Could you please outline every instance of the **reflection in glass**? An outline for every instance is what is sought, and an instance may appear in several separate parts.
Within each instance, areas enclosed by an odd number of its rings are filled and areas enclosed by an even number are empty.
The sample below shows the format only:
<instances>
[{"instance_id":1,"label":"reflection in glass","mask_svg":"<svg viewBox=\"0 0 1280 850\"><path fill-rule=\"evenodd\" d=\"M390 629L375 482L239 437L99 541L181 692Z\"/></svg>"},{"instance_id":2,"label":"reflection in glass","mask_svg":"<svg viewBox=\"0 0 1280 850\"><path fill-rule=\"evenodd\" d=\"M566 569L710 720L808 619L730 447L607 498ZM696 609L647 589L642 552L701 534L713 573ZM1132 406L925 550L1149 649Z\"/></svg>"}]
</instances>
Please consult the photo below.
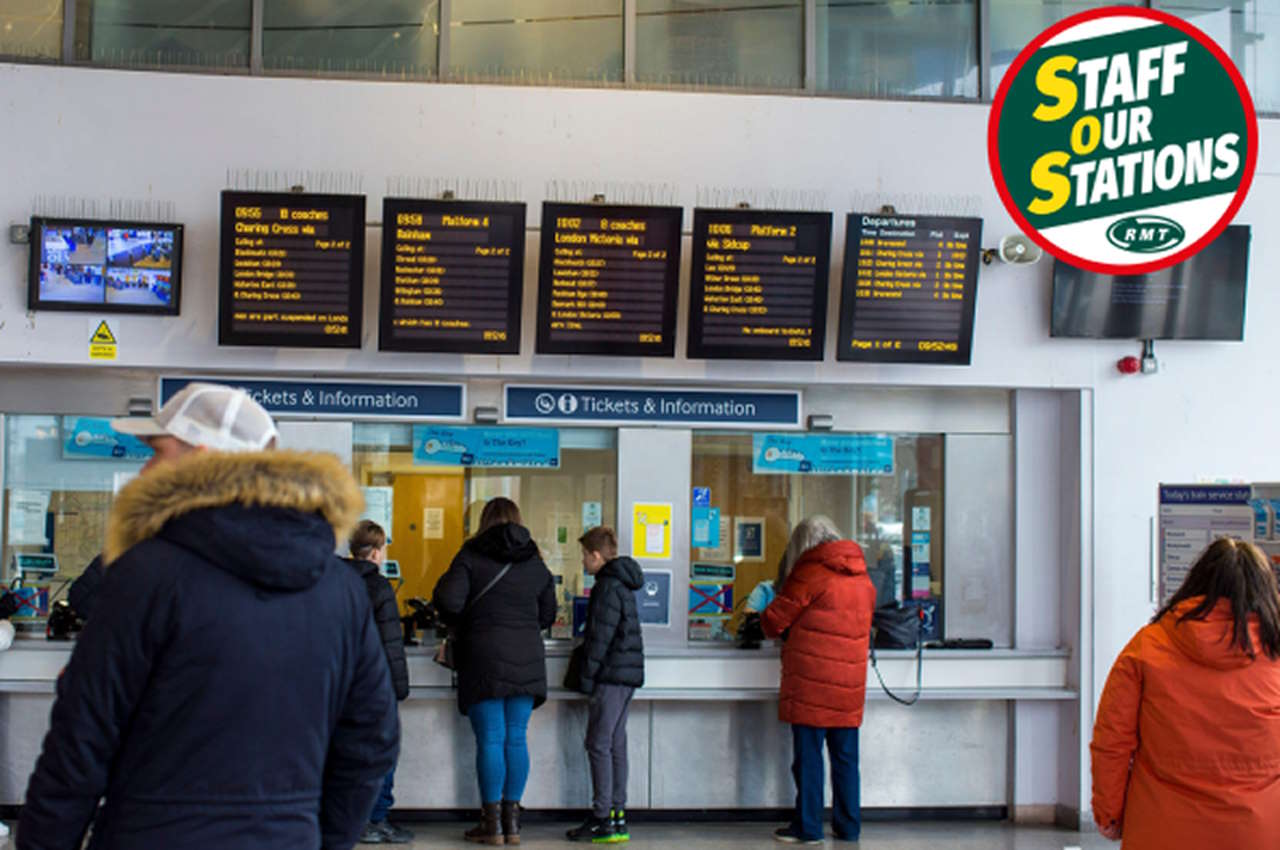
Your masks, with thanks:
<instances>
[{"instance_id":1,"label":"reflection in glass","mask_svg":"<svg viewBox=\"0 0 1280 850\"><path fill-rule=\"evenodd\" d=\"M817 0L817 89L866 97L978 97L977 16L975 0L922 0L908 4L891 0Z\"/></svg>"},{"instance_id":2,"label":"reflection in glass","mask_svg":"<svg viewBox=\"0 0 1280 850\"><path fill-rule=\"evenodd\" d=\"M617 466L616 431L595 429L560 429L560 468L481 468L414 464L411 425L381 425L357 423L354 427L353 468L361 487L378 488L365 502L391 505L389 558L399 562L404 583L397 590L401 605L414 596L427 599L465 540L475 532L484 502L499 495L513 499L520 508L526 524L557 581L558 618L551 637L569 637L574 599L585 591L578 542L588 518L610 526L617 522Z\"/></svg>"},{"instance_id":3,"label":"reflection in glass","mask_svg":"<svg viewBox=\"0 0 1280 850\"><path fill-rule=\"evenodd\" d=\"M378 2L351 3L334 0L272 0L265 5L263 42L264 66L270 70L303 71L337 74L372 74L402 78L431 79L436 76L439 4L434 0L382 0Z\"/></svg>"},{"instance_id":4,"label":"reflection in glass","mask_svg":"<svg viewBox=\"0 0 1280 850\"><path fill-rule=\"evenodd\" d=\"M703 0L638 0L636 30L636 77L639 83L765 89L800 89L803 84L803 3L799 0L733 0L729 2L707 2Z\"/></svg>"},{"instance_id":5,"label":"reflection in glass","mask_svg":"<svg viewBox=\"0 0 1280 850\"><path fill-rule=\"evenodd\" d=\"M692 549L693 564L733 566L731 617L690 617L691 640L733 640L750 596L761 584L775 578L792 529L802 518L819 513L829 516L842 532L862 545L879 604L906 599L941 599L943 587L943 440L941 435L894 434L893 439L894 472L890 475L773 473L756 472L752 433L708 432L693 435L692 487L710 489L710 505L716 509L721 530L718 547ZM928 535L916 538L929 565L912 576L912 531ZM744 542L741 527L761 523L761 551L757 552L753 537Z\"/></svg>"},{"instance_id":6,"label":"reflection in glass","mask_svg":"<svg viewBox=\"0 0 1280 850\"><path fill-rule=\"evenodd\" d=\"M1243 77L1259 112L1280 113L1280 4L1274 0L1154 0L1152 7L1179 17L1191 23L1214 39L1232 59Z\"/></svg>"},{"instance_id":7,"label":"reflection in glass","mask_svg":"<svg viewBox=\"0 0 1280 850\"><path fill-rule=\"evenodd\" d=\"M457 0L451 5L449 74L453 79L543 84L563 82L616 83L622 81L622 0Z\"/></svg>"},{"instance_id":8,"label":"reflection in glass","mask_svg":"<svg viewBox=\"0 0 1280 850\"><path fill-rule=\"evenodd\" d=\"M144 460L113 456L112 447L118 445L105 420L93 417L12 415L5 418L3 501L6 521L2 552L5 583L15 578L11 573L14 553L54 553L60 566L56 576L37 583L48 588L51 599L63 585L78 576L100 551L106 536L107 519L116 491L139 472Z\"/></svg>"},{"instance_id":9,"label":"reflection in glass","mask_svg":"<svg viewBox=\"0 0 1280 850\"><path fill-rule=\"evenodd\" d=\"M58 59L61 55L63 12L64 0L0 0L0 56L29 59Z\"/></svg>"},{"instance_id":10,"label":"reflection in glass","mask_svg":"<svg viewBox=\"0 0 1280 850\"><path fill-rule=\"evenodd\" d=\"M211 0L195 4L167 2L163 0L78 0L76 5L75 50L77 60L115 66L134 67L141 66L231 68L247 69L249 64L251 9L250 0Z\"/></svg>"}]
</instances>

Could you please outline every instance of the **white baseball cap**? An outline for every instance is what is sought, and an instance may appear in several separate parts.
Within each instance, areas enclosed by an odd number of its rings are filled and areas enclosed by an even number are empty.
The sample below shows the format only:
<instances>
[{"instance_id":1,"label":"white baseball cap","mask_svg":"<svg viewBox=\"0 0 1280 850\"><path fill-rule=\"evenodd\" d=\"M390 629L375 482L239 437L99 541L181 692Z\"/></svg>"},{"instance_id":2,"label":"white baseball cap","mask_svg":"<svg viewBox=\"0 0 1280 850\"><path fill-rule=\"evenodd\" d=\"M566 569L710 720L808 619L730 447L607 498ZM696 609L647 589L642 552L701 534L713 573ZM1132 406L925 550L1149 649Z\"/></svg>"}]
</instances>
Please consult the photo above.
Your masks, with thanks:
<instances>
[{"instance_id":1,"label":"white baseball cap","mask_svg":"<svg viewBox=\"0 0 1280 850\"><path fill-rule=\"evenodd\" d=\"M265 448L280 435L269 413L242 389L209 383L193 382L181 389L152 417L129 417L112 420L111 426L116 432L141 438L171 436L191 445L218 451L235 452L257 451Z\"/></svg>"}]
</instances>

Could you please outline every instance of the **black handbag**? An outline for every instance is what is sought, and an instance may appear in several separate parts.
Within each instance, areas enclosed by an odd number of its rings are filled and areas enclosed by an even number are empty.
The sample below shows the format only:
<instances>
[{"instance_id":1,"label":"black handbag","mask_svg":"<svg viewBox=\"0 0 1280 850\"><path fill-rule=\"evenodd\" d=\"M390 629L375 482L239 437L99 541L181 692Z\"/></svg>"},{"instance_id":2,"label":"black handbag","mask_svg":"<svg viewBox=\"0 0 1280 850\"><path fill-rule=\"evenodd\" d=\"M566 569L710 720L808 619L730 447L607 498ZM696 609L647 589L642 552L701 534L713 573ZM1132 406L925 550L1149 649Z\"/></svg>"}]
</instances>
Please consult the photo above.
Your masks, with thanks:
<instances>
[{"instance_id":1,"label":"black handbag","mask_svg":"<svg viewBox=\"0 0 1280 850\"><path fill-rule=\"evenodd\" d=\"M455 629L450 629L439 645L432 661L449 670L456 670L456 651L457 635ZM465 614L499 582L511 568L512 564L508 563L463 609L459 616L460 622Z\"/></svg>"},{"instance_id":2,"label":"black handbag","mask_svg":"<svg viewBox=\"0 0 1280 850\"><path fill-rule=\"evenodd\" d=\"M923 627L924 613L919 607L900 606L895 603L877 608L873 614L870 662L883 691L894 701L906 706L914 705L920 697L922 689L922 675L923 641L921 633ZM916 679L914 693L909 697L901 697L887 687L878 668L876 654L876 647L887 649L914 648L916 656Z\"/></svg>"},{"instance_id":3,"label":"black handbag","mask_svg":"<svg viewBox=\"0 0 1280 850\"><path fill-rule=\"evenodd\" d=\"M575 646L571 652L563 683L564 688L571 691L581 692L582 684L582 674L585 658L585 644L580 643Z\"/></svg>"}]
</instances>

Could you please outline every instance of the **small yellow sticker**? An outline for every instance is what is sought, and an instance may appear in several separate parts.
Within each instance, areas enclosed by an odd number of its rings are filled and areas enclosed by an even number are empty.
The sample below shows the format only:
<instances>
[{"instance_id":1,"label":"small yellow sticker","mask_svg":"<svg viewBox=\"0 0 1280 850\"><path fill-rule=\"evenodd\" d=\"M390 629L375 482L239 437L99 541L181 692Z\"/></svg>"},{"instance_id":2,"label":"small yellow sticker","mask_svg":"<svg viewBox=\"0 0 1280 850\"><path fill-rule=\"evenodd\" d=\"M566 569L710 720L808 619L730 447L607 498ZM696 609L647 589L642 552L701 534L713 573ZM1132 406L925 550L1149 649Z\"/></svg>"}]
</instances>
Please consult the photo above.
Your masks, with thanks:
<instances>
[{"instance_id":1,"label":"small yellow sticker","mask_svg":"<svg viewBox=\"0 0 1280 850\"><path fill-rule=\"evenodd\" d=\"M91 359L115 360L117 356L117 341L106 321L102 320L92 335L89 344L89 355Z\"/></svg>"}]
</instances>

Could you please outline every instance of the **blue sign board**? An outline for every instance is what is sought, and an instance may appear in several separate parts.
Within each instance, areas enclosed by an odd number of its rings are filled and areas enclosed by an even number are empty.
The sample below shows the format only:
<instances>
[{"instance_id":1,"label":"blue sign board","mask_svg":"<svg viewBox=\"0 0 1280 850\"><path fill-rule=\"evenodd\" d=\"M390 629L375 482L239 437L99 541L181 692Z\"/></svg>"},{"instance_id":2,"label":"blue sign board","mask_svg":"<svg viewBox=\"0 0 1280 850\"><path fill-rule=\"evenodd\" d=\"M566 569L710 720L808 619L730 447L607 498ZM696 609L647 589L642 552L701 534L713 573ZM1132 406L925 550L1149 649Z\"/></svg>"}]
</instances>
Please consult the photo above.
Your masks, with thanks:
<instances>
[{"instance_id":1,"label":"blue sign board","mask_svg":"<svg viewBox=\"0 0 1280 850\"><path fill-rule=\"evenodd\" d=\"M61 420L62 454L64 459L113 459L131 461L144 461L152 458L153 450L138 438L115 432L111 427L111 420L106 418L64 416Z\"/></svg>"},{"instance_id":2,"label":"blue sign board","mask_svg":"<svg viewBox=\"0 0 1280 850\"><path fill-rule=\"evenodd\" d=\"M757 474L780 473L890 475L894 473L894 441L892 436L873 434L754 434L753 439L753 472Z\"/></svg>"},{"instance_id":3,"label":"blue sign board","mask_svg":"<svg viewBox=\"0 0 1280 850\"><path fill-rule=\"evenodd\" d=\"M506 421L578 424L657 424L714 427L761 426L796 427L800 424L801 394L797 391L712 390L510 385L505 387L505 417Z\"/></svg>"},{"instance_id":4,"label":"blue sign board","mask_svg":"<svg viewBox=\"0 0 1280 850\"><path fill-rule=\"evenodd\" d=\"M644 570L644 585L635 592L639 618L642 624L670 626L670 607L672 576L671 571L653 570Z\"/></svg>"},{"instance_id":5,"label":"blue sign board","mask_svg":"<svg viewBox=\"0 0 1280 850\"><path fill-rule=\"evenodd\" d=\"M708 487L694 487L692 494L692 503L694 507L709 507L711 503L711 489Z\"/></svg>"},{"instance_id":6,"label":"blue sign board","mask_svg":"<svg viewBox=\"0 0 1280 850\"><path fill-rule=\"evenodd\" d=\"M691 545L695 548L706 548L715 549L720 546L720 508L693 507L691 519Z\"/></svg>"},{"instance_id":7,"label":"blue sign board","mask_svg":"<svg viewBox=\"0 0 1280 850\"><path fill-rule=\"evenodd\" d=\"M194 382L218 383L242 388L275 417L332 418L361 420L382 419L411 420L461 420L465 414L465 387L461 384L409 384L298 379L294 380L248 379L222 377L161 377L160 382L160 400L161 406L188 384Z\"/></svg>"},{"instance_id":8,"label":"blue sign board","mask_svg":"<svg viewBox=\"0 0 1280 850\"><path fill-rule=\"evenodd\" d=\"M413 448L413 460L416 465L485 467L523 467L558 468L560 464L559 430L547 428L515 428L415 425L412 430Z\"/></svg>"}]
</instances>

